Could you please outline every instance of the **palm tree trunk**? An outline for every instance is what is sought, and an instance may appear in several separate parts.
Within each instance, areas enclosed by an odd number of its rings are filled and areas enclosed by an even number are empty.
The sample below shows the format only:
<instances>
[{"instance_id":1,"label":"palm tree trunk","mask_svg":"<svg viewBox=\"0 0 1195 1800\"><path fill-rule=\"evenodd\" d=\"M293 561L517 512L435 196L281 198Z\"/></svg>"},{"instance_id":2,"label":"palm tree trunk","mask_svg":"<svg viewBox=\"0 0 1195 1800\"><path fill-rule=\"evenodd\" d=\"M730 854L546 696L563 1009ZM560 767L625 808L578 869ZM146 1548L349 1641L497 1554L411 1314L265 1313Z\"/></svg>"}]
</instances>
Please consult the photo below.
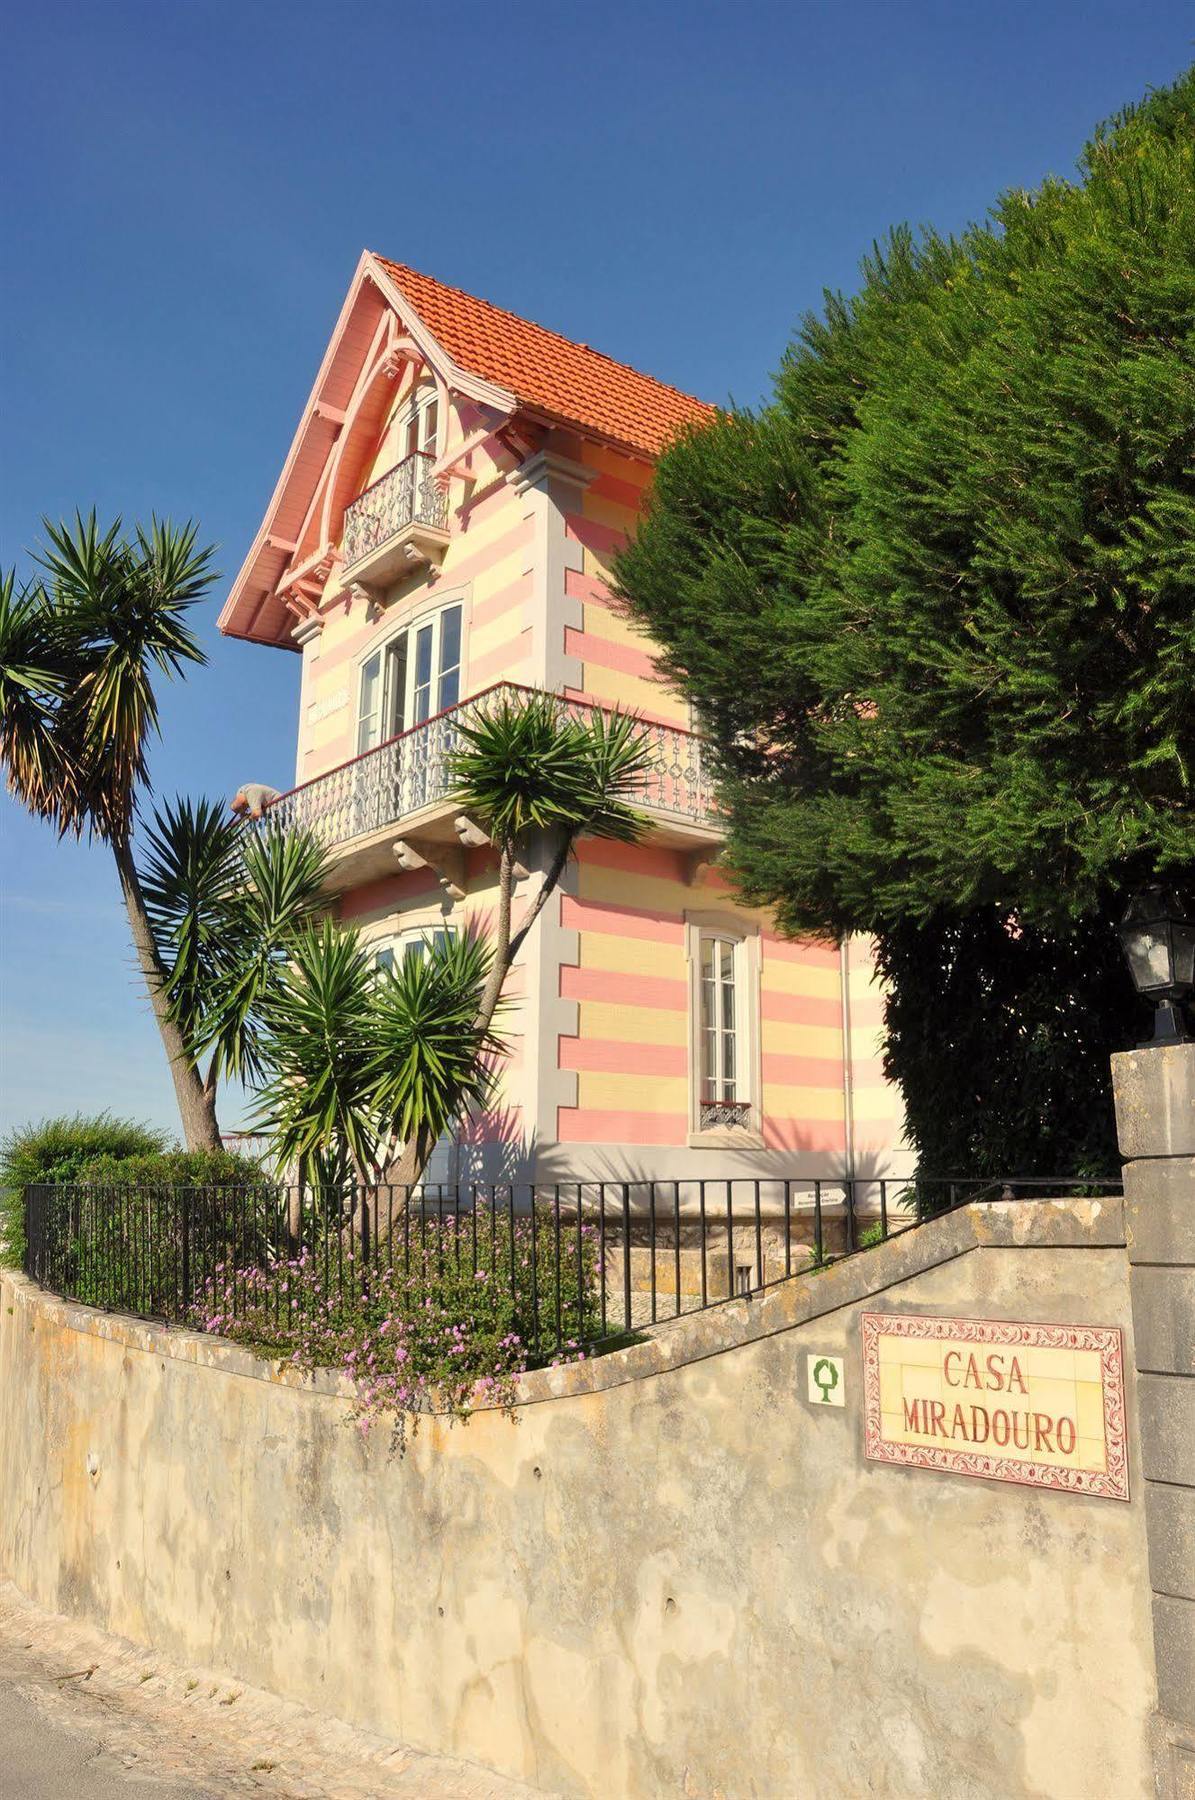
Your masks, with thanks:
<instances>
[{"instance_id":1,"label":"palm tree trunk","mask_svg":"<svg viewBox=\"0 0 1195 1800\"><path fill-rule=\"evenodd\" d=\"M113 840L112 847L130 926L131 937L170 1066L186 1145L189 1150L223 1148L216 1117L214 1084L206 1084L187 1050L181 1031L171 1016L165 992L166 974L155 940L128 840Z\"/></svg>"}]
</instances>

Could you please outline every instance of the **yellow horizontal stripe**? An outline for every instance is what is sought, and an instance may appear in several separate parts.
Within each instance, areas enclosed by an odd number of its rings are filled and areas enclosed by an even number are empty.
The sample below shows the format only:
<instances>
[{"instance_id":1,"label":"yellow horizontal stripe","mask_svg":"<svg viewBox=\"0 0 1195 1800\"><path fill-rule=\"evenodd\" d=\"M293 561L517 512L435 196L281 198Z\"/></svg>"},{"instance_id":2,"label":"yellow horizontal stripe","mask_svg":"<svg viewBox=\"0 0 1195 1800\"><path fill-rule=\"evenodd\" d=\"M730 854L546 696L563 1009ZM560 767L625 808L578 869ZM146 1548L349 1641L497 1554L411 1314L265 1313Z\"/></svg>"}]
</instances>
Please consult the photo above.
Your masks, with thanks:
<instances>
[{"instance_id":1,"label":"yellow horizontal stripe","mask_svg":"<svg viewBox=\"0 0 1195 1800\"><path fill-rule=\"evenodd\" d=\"M682 980L686 977L687 966L683 948L648 940L621 937L608 933L583 933L580 945L580 967L607 970Z\"/></svg>"},{"instance_id":2,"label":"yellow horizontal stripe","mask_svg":"<svg viewBox=\"0 0 1195 1800\"><path fill-rule=\"evenodd\" d=\"M762 1028L762 1042L764 1050L780 1054L836 1058L841 1055L841 1034L835 1027L783 1022L765 1019Z\"/></svg>"},{"instance_id":3,"label":"yellow horizontal stripe","mask_svg":"<svg viewBox=\"0 0 1195 1800\"><path fill-rule=\"evenodd\" d=\"M639 1074L615 1074L581 1071L578 1077L579 1104L582 1108L599 1111L658 1112L686 1113L689 1105L688 1082L680 1078Z\"/></svg>"},{"instance_id":4,"label":"yellow horizontal stripe","mask_svg":"<svg viewBox=\"0 0 1195 1800\"><path fill-rule=\"evenodd\" d=\"M836 1000L840 992L839 974L835 969L774 958L769 959L766 943L763 952L762 985L765 992L784 993Z\"/></svg>"},{"instance_id":5,"label":"yellow horizontal stripe","mask_svg":"<svg viewBox=\"0 0 1195 1800\"><path fill-rule=\"evenodd\" d=\"M643 1007L627 1007L610 1003L586 1000L579 1002L579 1035L587 1040L668 1045L684 1045L687 1041L687 1022L683 1012Z\"/></svg>"}]
</instances>

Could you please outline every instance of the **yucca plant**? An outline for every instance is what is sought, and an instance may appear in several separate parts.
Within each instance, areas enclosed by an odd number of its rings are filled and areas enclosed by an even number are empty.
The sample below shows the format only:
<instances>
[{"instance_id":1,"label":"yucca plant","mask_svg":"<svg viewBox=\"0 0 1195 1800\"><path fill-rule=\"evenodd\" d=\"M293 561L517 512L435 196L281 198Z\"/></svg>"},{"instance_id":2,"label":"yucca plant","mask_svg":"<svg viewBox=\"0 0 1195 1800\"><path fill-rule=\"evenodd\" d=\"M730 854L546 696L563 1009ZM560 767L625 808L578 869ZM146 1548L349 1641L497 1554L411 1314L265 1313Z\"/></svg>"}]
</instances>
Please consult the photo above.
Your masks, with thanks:
<instances>
[{"instance_id":1,"label":"yucca plant","mask_svg":"<svg viewBox=\"0 0 1195 1800\"><path fill-rule=\"evenodd\" d=\"M484 1102L489 1090L489 1060L503 1051L499 1039L476 1024L480 997L490 966L490 952L482 940L467 935L440 941L388 970L377 970L358 933L326 919L295 936L289 958L262 1001L263 1031L257 1048L263 1071L255 1127L271 1135L279 1162L296 1167L300 1181L371 1186L388 1170L392 1181L414 1182L438 1137L466 1104Z\"/></svg>"},{"instance_id":2,"label":"yucca plant","mask_svg":"<svg viewBox=\"0 0 1195 1800\"><path fill-rule=\"evenodd\" d=\"M155 676L175 677L206 660L185 618L214 581L210 549L198 546L196 528L156 520L126 536L119 520L101 532L94 512L70 525L45 522L46 540L36 558L41 573L21 592L10 573L0 583L0 743L9 789L29 811L53 824L60 834L90 835L108 844L115 860L135 950L167 1055L188 1147L220 1147L215 1112L166 992L169 975L157 945L131 848L139 794L148 786L147 747L159 728Z\"/></svg>"},{"instance_id":3,"label":"yucca plant","mask_svg":"<svg viewBox=\"0 0 1195 1800\"><path fill-rule=\"evenodd\" d=\"M494 1063L506 1046L480 1018L481 1001L494 959L487 943L473 934L450 935L430 943L423 954L407 955L379 975L372 994L371 1027L378 1044L372 1069L377 1115L384 1125L386 1139L381 1160L391 1182L410 1184L418 1180L436 1142L456 1117L471 1106L484 1106L492 1089Z\"/></svg>"},{"instance_id":4,"label":"yucca plant","mask_svg":"<svg viewBox=\"0 0 1195 1800\"><path fill-rule=\"evenodd\" d=\"M261 1048L265 1006L276 986L297 934L325 907L326 852L309 832L251 831L214 801L180 799L157 810L146 836L147 853L142 872L150 918L169 970L167 991L172 1011L196 1060L210 1055L204 1087L213 1097L222 1078L255 1082L263 1072Z\"/></svg>"},{"instance_id":5,"label":"yucca plant","mask_svg":"<svg viewBox=\"0 0 1195 1800\"><path fill-rule=\"evenodd\" d=\"M484 827L498 853L499 883L492 961L475 1022L480 1031L489 1029L507 973L544 906L558 885L580 836L635 842L642 833L645 821L632 803L650 766L651 750L636 716L619 712L575 713L553 695L534 694L517 699L505 698L458 727L465 744L453 757L455 798L467 814ZM516 871L537 838L548 846L546 866L517 931L512 931L512 910Z\"/></svg>"}]
</instances>

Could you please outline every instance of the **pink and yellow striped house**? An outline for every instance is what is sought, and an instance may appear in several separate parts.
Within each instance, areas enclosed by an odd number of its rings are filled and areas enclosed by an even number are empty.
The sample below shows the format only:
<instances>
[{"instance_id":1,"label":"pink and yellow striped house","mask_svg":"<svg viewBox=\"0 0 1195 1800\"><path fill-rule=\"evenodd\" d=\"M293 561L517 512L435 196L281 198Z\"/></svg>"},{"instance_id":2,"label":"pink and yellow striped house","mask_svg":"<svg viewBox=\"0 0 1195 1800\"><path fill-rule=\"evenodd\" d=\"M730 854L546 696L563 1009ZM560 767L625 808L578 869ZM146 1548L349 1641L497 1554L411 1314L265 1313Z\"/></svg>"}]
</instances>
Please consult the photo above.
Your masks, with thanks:
<instances>
[{"instance_id":1,"label":"pink and yellow striped house","mask_svg":"<svg viewBox=\"0 0 1195 1800\"><path fill-rule=\"evenodd\" d=\"M716 865L722 837L685 703L656 676L652 650L611 597L611 560L634 527L659 451L677 431L711 416L711 407L588 348L403 266L363 253L264 519L219 620L223 632L300 656L300 721L295 786L276 806L278 817L315 828L333 853L338 914L362 929L380 962L416 950L432 934L482 923L495 895L495 861L483 832L453 806L446 764L456 719L506 684L549 690L580 706L627 707L641 714L653 745L653 771L642 802L651 827L637 847L586 841L515 965L504 1026L513 1046L493 1112L468 1124L467 1141L441 1150L443 1178L628 1179L902 1172L899 1105L876 1060L879 1003L866 946L785 942L767 914L738 904Z\"/></svg>"}]
</instances>

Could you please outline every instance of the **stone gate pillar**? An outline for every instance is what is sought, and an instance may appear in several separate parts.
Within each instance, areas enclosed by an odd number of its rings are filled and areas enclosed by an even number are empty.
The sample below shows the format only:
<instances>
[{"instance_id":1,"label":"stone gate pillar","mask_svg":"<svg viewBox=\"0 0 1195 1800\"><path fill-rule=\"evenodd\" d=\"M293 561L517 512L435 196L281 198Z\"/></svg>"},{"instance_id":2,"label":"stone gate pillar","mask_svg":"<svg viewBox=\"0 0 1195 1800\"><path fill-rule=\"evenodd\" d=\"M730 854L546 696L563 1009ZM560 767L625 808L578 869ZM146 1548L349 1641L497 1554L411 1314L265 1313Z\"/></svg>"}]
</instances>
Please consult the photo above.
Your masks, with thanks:
<instances>
[{"instance_id":1,"label":"stone gate pillar","mask_svg":"<svg viewBox=\"0 0 1195 1800\"><path fill-rule=\"evenodd\" d=\"M1158 1793L1165 1800L1195 1800L1195 1043L1141 1048L1111 1058L1119 1143L1124 1159L1126 1226L1136 1358L1158 1693L1155 1752Z\"/></svg>"}]
</instances>

